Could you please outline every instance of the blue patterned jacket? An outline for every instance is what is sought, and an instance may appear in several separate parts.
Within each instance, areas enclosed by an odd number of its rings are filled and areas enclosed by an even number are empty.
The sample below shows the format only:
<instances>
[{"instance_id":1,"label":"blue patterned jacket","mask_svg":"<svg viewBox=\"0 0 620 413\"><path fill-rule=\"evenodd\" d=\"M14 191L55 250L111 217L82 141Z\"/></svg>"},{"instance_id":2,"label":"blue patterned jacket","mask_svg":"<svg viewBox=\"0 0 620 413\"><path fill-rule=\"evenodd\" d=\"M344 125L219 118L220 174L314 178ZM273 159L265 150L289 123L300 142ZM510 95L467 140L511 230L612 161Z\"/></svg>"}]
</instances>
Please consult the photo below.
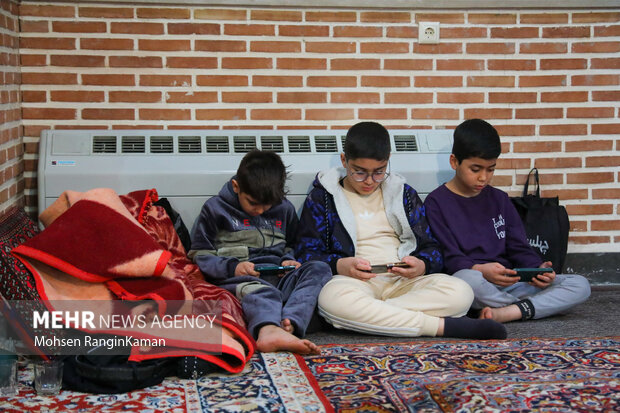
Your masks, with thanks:
<instances>
[{"instance_id":1,"label":"blue patterned jacket","mask_svg":"<svg viewBox=\"0 0 620 413\"><path fill-rule=\"evenodd\" d=\"M355 256L356 225L354 216L339 181L346 175L343 168L334 168L318 173L313 183L314 187L307 197L303 207L297 234L295 255L300 262L315 260L326 262L330 265L333 274L337 274L336 265L338 259ZM388 220L401 241L397 254L401 259L408 254L425 261L427 274L439 272L443 269L443 261L440 244L433 237L428 224L423 204L416 191L406 183L404 177L393 173L381 185Z\"/></svg>"}]
</instances>

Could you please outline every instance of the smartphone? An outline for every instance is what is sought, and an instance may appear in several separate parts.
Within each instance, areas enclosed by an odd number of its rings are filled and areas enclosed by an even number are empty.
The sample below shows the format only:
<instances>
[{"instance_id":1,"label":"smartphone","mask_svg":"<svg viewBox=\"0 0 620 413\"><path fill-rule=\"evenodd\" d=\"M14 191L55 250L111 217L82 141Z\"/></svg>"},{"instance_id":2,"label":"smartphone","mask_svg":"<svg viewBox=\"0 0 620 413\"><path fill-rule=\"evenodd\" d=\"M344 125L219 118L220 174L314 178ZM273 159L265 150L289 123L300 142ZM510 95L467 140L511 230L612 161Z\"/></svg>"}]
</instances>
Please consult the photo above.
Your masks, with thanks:
<instances>
[{"instance_id":1,"label":"smartphone","mask_svg":"<svg viewBox=\"0 0 620 413\"><path fill-rule=\"evenodd\" d=\"M270 265L266 265L268 266L255 266L255 270L261 274L262 275L274 275L283 274L287 272L296 268L294 265L284 266Z\"/></svg>"},{"instance_id":2,"label":"smartphone","mask_svg":"<svg viewBox=\"0 0 620 413\"><path fill-rule=\"evenodd\" d=\"M537 274L544 273L549 273L553 272L553 268L513 268L517 272L516 276L518 276L521 282L531 282L533 278L535 278Z\"/></svg>"},{"instance_id":3,"label":"smartphone","mask_svg":"<svg viewBox=\"0 0 620 413\"><path fill-rule=\"evenodd\" d=\"M382 265L372 265L371 268L370 272L375 273L387 273L389 269L396 267L406 268L410 266L409 265L403 262L399 262L395 263L391 263Z\"/></svg>"}]
</instances>

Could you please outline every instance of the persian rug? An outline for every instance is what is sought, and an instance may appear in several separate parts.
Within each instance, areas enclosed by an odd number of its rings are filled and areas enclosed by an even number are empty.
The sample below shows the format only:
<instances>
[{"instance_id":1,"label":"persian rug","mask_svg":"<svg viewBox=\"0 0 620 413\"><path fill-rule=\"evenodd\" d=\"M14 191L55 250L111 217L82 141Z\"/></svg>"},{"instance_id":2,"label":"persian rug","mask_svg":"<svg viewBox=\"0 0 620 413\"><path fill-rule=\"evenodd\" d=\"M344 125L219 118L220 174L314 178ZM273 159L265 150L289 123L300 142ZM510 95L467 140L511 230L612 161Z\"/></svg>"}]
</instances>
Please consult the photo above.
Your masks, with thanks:
<instances>
[{"instance_id":1,"label":"persian rug","mask_svg":"<svg viewBox=\"0 0 620 413\"><path fill-rule=\"evenodd\" d=\"M305 357L306 363L336 412L551 412L620 412L620 337L605 338L553 339L538 339L495 341L415 341L404 343L321 346L322 355Z\"/></svg>"},{"instance_id":2,"label":"persian rug","mask_svg":"<svg viewBox=\"0 0 620 413\"><path fill-rule=\"evenodd\" d=\"M88 394L63 390L57 396L38 396L32 386L33 374L31 366L19 369L19 395L12 397L0 397L0 412L82 412L86 413L105 412L139 412L160 413L209 412L333 412L327 400L320 390L316 381L308 371L303 360L289 353L275 353L255 354L246 365L243 372L235 374L223 373L214 373L195 380L185 380L172 377L165 380L159 385L123 394Z\"/></svg>"}]
</instances>

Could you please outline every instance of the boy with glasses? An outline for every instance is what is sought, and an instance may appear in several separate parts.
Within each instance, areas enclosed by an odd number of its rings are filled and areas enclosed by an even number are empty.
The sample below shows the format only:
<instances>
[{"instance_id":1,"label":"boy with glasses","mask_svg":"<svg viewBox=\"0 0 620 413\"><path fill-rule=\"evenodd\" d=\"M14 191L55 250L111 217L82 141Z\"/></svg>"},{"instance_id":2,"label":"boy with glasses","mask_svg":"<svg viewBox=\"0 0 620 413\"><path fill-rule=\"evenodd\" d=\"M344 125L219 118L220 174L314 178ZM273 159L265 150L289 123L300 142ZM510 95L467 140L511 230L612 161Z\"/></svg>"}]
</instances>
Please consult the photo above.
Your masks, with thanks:
<instances>
[{"instance_id":1,"label":"boy with glasses","mask_svg":"<svg viewBox=\"0 0 620 413\"><path fill-rule=\"evenodd\" d=\"M349 128L341 161L344 169L336 168L319 173L304 205L297 234L296 255L300 261L318 260L328 263L335 275L323 288L319 296L319 313L333 326L365 333L406 337L423 336L441 336L484 339L504 339L507 331L501 324L489 319L480 320L463 317L473 300L473 291L464 281L437 272L443 267L442 253L428 226L422 202L413 188L406 184L402 176L387 171L390 157L390 140L388 131L380 124L373 122L361 122ZM405 265L372 272L372 265L381 265L401 262Z\"/></svg>"}]
</instances>

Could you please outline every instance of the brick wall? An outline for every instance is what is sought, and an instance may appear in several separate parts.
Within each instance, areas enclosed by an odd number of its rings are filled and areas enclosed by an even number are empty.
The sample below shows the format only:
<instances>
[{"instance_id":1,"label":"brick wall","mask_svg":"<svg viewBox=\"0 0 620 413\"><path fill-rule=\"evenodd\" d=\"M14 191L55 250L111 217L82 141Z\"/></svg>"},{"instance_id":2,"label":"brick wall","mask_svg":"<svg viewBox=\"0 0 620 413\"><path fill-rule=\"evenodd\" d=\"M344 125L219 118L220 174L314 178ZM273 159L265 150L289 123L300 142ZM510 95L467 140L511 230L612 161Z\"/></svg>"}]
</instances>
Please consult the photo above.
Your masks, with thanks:
<instances>
[{"instance_id":1,"label":"brick wall","mask_svg":"<svg viewBox=\"0 0 620 413\"><path fill-rule=\"evenodd\" d=\"M24 199L24 186L23 171L24 167L22 139L20 121L19 87L20 82L18 49L19 33L19 27L17 14L18 10L17 3L12 1L2 0L0 4L0 77L1 81L0 92L0 213L15 205L23 205Z\"/></svg>"},{"instance_id":2,"label":"brick wall","mask_svg":"<svg viewBox=\"0 0 620 413\"><path fill-rule=\"evenodd\" d=\"M20 8L23 121L26 156L27 204L36 208L37 139L44 128L344 128L360 120L377 120L392 128L453 128L465 118L482 117L495 124L503 138L504 150L493 184L515 195L530 167L537 166L542 174L543 195L559 195L572 218L571 251L617 251L620 240L620 154L619 100L620 96L620 12L616 10L519 10L381 11L342 9L264 9L140 6L35 2L23 1ZM437 45L418 44L416 24L420 21L440 21L441 42Z\"/></svg>"}]
</instances>

